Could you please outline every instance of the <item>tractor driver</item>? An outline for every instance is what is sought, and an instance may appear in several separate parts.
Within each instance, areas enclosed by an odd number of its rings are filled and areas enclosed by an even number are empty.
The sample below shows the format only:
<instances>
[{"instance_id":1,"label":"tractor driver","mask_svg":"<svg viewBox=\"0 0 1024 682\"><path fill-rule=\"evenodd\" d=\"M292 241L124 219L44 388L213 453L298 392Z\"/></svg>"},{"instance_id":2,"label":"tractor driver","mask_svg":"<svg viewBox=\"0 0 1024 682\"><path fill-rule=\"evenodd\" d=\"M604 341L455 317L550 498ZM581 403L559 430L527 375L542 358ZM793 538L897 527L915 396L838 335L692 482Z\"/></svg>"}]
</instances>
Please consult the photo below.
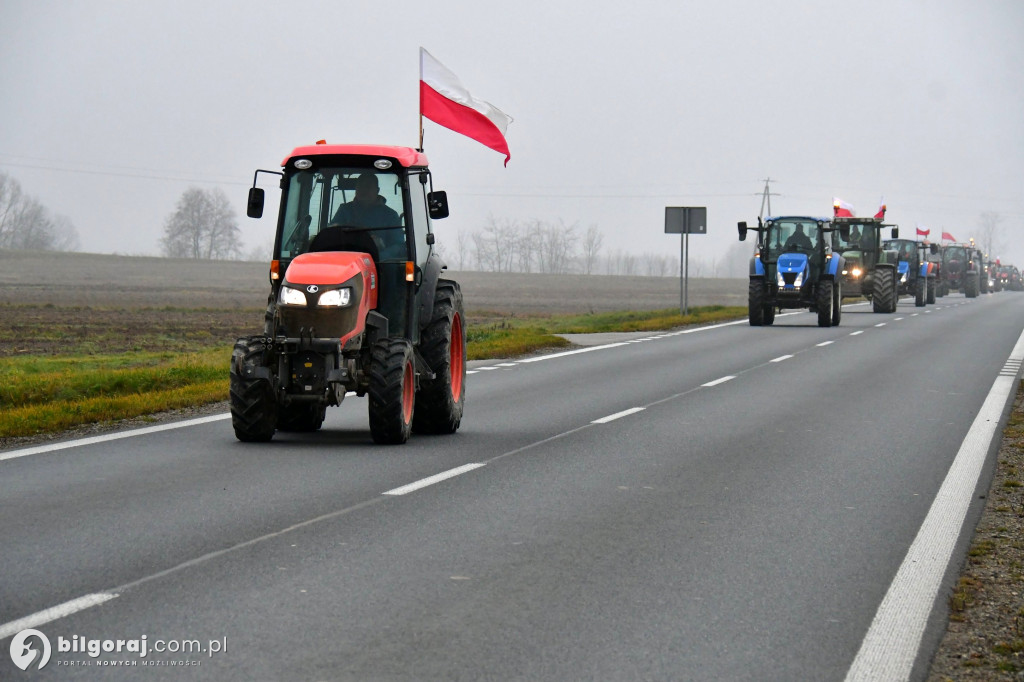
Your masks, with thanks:
<instances>
[{"instance_id":1,"label":"tractor driver","mask_svg":"<svg viewBox=\"0 0 1024 682\"><path fill-rule=\"evenodd\" d=\"M376 174L367 172L362 174L357 178L354 200L339 206L331 223L357 227L397 227L401 225L400 217L394 210L387 206L383 197L379 196L379 184Z\"/></svg>"},{"instance_id":2,"label":"tractor driver","mask_svg":"<svg viewBox=\"0 0 1024 682\"><path fill-rule=\"evenodd\" d=\"M330 224L345 226L371 228L402 227L402 221L398 213L387 205L384 198L379 195L379 183L376 173L366 172L357 177L355 191L355 195L352 201L340 205ZM376 244L382 258L404 258L406 254L404 236L399 237L394 234L401 230L376 230L367 232Z\"/></svg>"},{"instance_id":3,"label":"tractor driver","mask_svg":"<svg viewBox=\"0 0 1024 682\"><path fill-rule=\"evenodd\" d=\"M785 251L797 249L801 249L809 251L813 249L813 244L810 238L804 231L804 227L802 223L797 223L793 234L785 242L783 250Z\"/></svg>"}]
</instances>

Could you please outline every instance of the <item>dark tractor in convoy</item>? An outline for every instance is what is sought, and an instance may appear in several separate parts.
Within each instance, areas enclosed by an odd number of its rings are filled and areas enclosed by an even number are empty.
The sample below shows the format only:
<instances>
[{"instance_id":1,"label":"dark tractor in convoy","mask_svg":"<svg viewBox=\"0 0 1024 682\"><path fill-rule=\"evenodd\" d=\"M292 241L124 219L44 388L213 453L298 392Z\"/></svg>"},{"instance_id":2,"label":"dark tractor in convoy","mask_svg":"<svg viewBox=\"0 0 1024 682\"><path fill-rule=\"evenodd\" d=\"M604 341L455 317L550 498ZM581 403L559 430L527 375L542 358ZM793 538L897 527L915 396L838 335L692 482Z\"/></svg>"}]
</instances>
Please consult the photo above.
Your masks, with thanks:
<instances>
[{"instance_id":1,"label":"dark tractor in convoy","mask_svg":"<svg viewBox=\"0 0 1024 682\"><path fill-rule=\"evenodd\" d=\"M896 275L898 296L914 296L915 306L920 307L935 303L936 293L936 281L935 266L928 260L929 255L938 253L938 246L906 239L891 239L883 242L883 251L896 251L898 260Z\"/></svg>"},{"instance_id":2,"label":"dark tractor in convoy","mask_svg":"<svg viewBox=\"0 0 1024 682\"><path fill-rule=\"evenodd\" d=\"M445 266L434 248L431 220L449 215L445 192L434 192L426 155L410 147L317 144L297 148L284 159L282 171L256 171L280 176L281 199L270 276L271 289L262 334L237 340L229 369L232 424L239 441L269 441L276 431L313 431L321 428L327 406L340 405L347 395L368 396L369 427L374 442L403 444L412 432L453 433L460 427L465 402L466 340L462 293L457 282L440 277ZM249 194L248 216L261 218L265 199L255 182Z\"/></svg>"},{"instance_id":3,"label":"dark tractor in convoy","mask_svg":"<svg viewBox=\"0 0 1024 682\"><path fill-rule=\"evenodd\" d=\"M983 259L981 253L971 244L948 244L941 247L942 255L941 280L940 285L943 294L959 291L969 298L977 297L982 291L982 279ZM984 285L987 292L987 278Z\"/></svg>"},{"instance_id":4,"label":"dark tractor in convoy","mask_svg":"<svg viewBox=\"0 0 1024 682\"><path fill-rule=\"evenodd\" d=\"M875 313L895 313L898 297L898 252L883 247L882 234L884 228L891 228L891 239L898 239L898 227L884 224L882 218L854 217L833 217L832 247L834 252L841 253L845 261L841 276L843 294L847 296L863 296L870 300Z\"/></svg>"},{"instance_id":5,"label":"dark tractor in convoy","mask_svg":"<svg viewBox=\"0 0 1024 682\"><path fill-rule=\"evenodd\" d=\"M816 314L819 327L839 326L841 318L841 285L839 274L843 267L843 258L831 251L829 235L831 226L829 219L799 216L771 217L764 221L759 218L757 228L748 228L746 221L738 223L739 239L745 241L748 229L756 229L758 233L757 250L750 263L750 275L748 293L748 317L750 326L772 325L777 309L808 309Z\"/></svg>"}]
</instances>

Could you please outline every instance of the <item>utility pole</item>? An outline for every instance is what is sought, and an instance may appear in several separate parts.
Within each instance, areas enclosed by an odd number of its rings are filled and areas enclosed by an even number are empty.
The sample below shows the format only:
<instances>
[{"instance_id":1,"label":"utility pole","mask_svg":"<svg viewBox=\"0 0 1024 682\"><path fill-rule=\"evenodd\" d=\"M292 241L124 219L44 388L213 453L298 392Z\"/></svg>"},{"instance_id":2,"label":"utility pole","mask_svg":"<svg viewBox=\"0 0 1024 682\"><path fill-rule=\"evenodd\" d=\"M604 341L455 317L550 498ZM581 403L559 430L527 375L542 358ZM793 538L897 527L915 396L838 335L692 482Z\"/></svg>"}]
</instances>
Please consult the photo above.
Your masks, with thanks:
<instances>
[{"instance_id":1,"label":"utility pole","mask_svg":"<svg viewBox=\"0 0 1024 682\"><path fill-rule=\"evenodd\" d=\"M772 180L766 177L764 189L762 193L762 202L759 217L763 219L765 215L765 209L767 204L768 217L772 215L771 211L770 200L770 196L779 196L779 194L770 192L769 184Z\"/></svg>"}]
</instances>

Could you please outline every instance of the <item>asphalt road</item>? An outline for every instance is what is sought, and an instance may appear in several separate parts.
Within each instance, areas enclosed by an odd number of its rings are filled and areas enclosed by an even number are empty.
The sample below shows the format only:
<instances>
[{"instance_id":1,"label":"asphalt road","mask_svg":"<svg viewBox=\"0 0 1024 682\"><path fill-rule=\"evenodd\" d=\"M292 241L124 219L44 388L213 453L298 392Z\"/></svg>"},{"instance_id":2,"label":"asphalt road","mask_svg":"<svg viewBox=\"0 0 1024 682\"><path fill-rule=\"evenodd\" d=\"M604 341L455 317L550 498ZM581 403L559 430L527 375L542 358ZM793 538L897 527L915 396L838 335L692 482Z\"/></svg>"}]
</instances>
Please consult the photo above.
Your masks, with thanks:
<instances>
[{"instance_id":1,"label":"asphalt road","mask_svg":"<svg viewBox=\"0 0 1024 682\"><path fill-rule=\"evenodd\" d=\"M847 306L839 328L819 329L810 313L779 316L774 327L752 328L743 323L620 339L576 351L473 367L462 430L450 437L415 437L403 447L371 444L363 399L348 399L316 434L280 434L267 446L237 443L226 418L51 451L0 453L0 680L53 679L375 680L504 679L843 680L865 675L855 660L910 658L914 678L922 674L945 621L945 591L961 561L988 482L994 449L980 446L983 469L965 488L966 532L945 517L939 523L956 544L951 564L929 544L923 550L939 561L940 586L930 593L917 576L890 602L906 564L919 565L910 546L946 496L938 494L971 434L996 426L1009 401L985 402L995 384L1019 377L1024 321L1024 296L1006 293L969 300L954 294L922 310L903 300L896 315L874 315L868 306ZM25 627L46 635L52 658L41 671L15 669L7 649ZM926 603L921 636L885 649L891 637L872 638L889 613L901 634L915 629L898 619L914 612L914 599ZM173 653L183 639L201 643L202 654ZM88 653L90 640L113 647L123 651ZM146 657L126 650L145 635Z\"/></svg>"}]
</instances>

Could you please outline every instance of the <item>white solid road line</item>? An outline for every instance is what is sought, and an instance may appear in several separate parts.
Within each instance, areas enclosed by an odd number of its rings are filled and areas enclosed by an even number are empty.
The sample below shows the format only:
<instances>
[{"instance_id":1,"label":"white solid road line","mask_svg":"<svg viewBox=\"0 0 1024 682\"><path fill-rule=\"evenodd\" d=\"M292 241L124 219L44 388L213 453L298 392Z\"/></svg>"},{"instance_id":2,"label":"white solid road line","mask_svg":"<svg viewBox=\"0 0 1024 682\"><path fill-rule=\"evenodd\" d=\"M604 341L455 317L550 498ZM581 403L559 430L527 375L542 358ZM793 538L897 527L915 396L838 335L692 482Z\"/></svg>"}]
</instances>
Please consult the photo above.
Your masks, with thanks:
<instances>
[{"instance_id":1,"label":"white solid road line","mask_svg":"<svg viewBox=\"0 0 1024 682\"><path fill-rule=\"evenodd\" d=\"M1018 374L1024 354L1024 333L1022 333L1000 375L996 378L984 403L971 426L941 487L905 558L879 607L857 655L845 678L847 682L871 682L909 679L931 611L963 525L1003 412L1011 395L1015 394Z\"/></svg>"},{"instance_id":2,"label":"white solid road line","mask_svg":"<svg viewBox=\"0 0 1024 682\"><path fill-rule=\"evenodd\" d=\"M605 424L623 417L643 411L646 408L640 407L634 407L590 422L593 424Z\"/></svg>"},{"instance_id":3,"label":"white solid road line","mask_svg":"<svg viewBox=\"0 0 1024 682\"><path fill-rule=\"evenodd\" d=\"M713 387L731 380L736 378L736 376L730 375L702 384L701 387Z\"/></svg>"},{"instance_id":4,"label":"white solid road line","mask_svg":"<svg viewBox=\"0 0 1024 682\"><path fill-rule=\"evenodd\" d=\"M25 629L38 627L52 621L56 620L116 598L118 594L107 592L102 592L83 596L5 624L0 625L0 641Z\"/></svg>"},{"instance_id":5,"label":"white solid road line","mask_svg":"<svg viewBox=\"0 0 1024 682\"><path fill-rule=\"evenodd\" d=\"M97 436L26 448L0 453L0 461L61 450L81 446L105 442L181 428L189 427L230 418L230 413L216 415L192 419L183 421Z\"/></svg>"},{"instance_id":6,"label":"white solid road line","mask_svg":"<svg viewBox=\"0 0 1024 682\"><path fill-rule=\"evenodd\" d=\"M459 475L486 465L483 463L470 463L420 480L383 493L383 495L403 495L423 488Z\"/></svg>"}]
</instances>

